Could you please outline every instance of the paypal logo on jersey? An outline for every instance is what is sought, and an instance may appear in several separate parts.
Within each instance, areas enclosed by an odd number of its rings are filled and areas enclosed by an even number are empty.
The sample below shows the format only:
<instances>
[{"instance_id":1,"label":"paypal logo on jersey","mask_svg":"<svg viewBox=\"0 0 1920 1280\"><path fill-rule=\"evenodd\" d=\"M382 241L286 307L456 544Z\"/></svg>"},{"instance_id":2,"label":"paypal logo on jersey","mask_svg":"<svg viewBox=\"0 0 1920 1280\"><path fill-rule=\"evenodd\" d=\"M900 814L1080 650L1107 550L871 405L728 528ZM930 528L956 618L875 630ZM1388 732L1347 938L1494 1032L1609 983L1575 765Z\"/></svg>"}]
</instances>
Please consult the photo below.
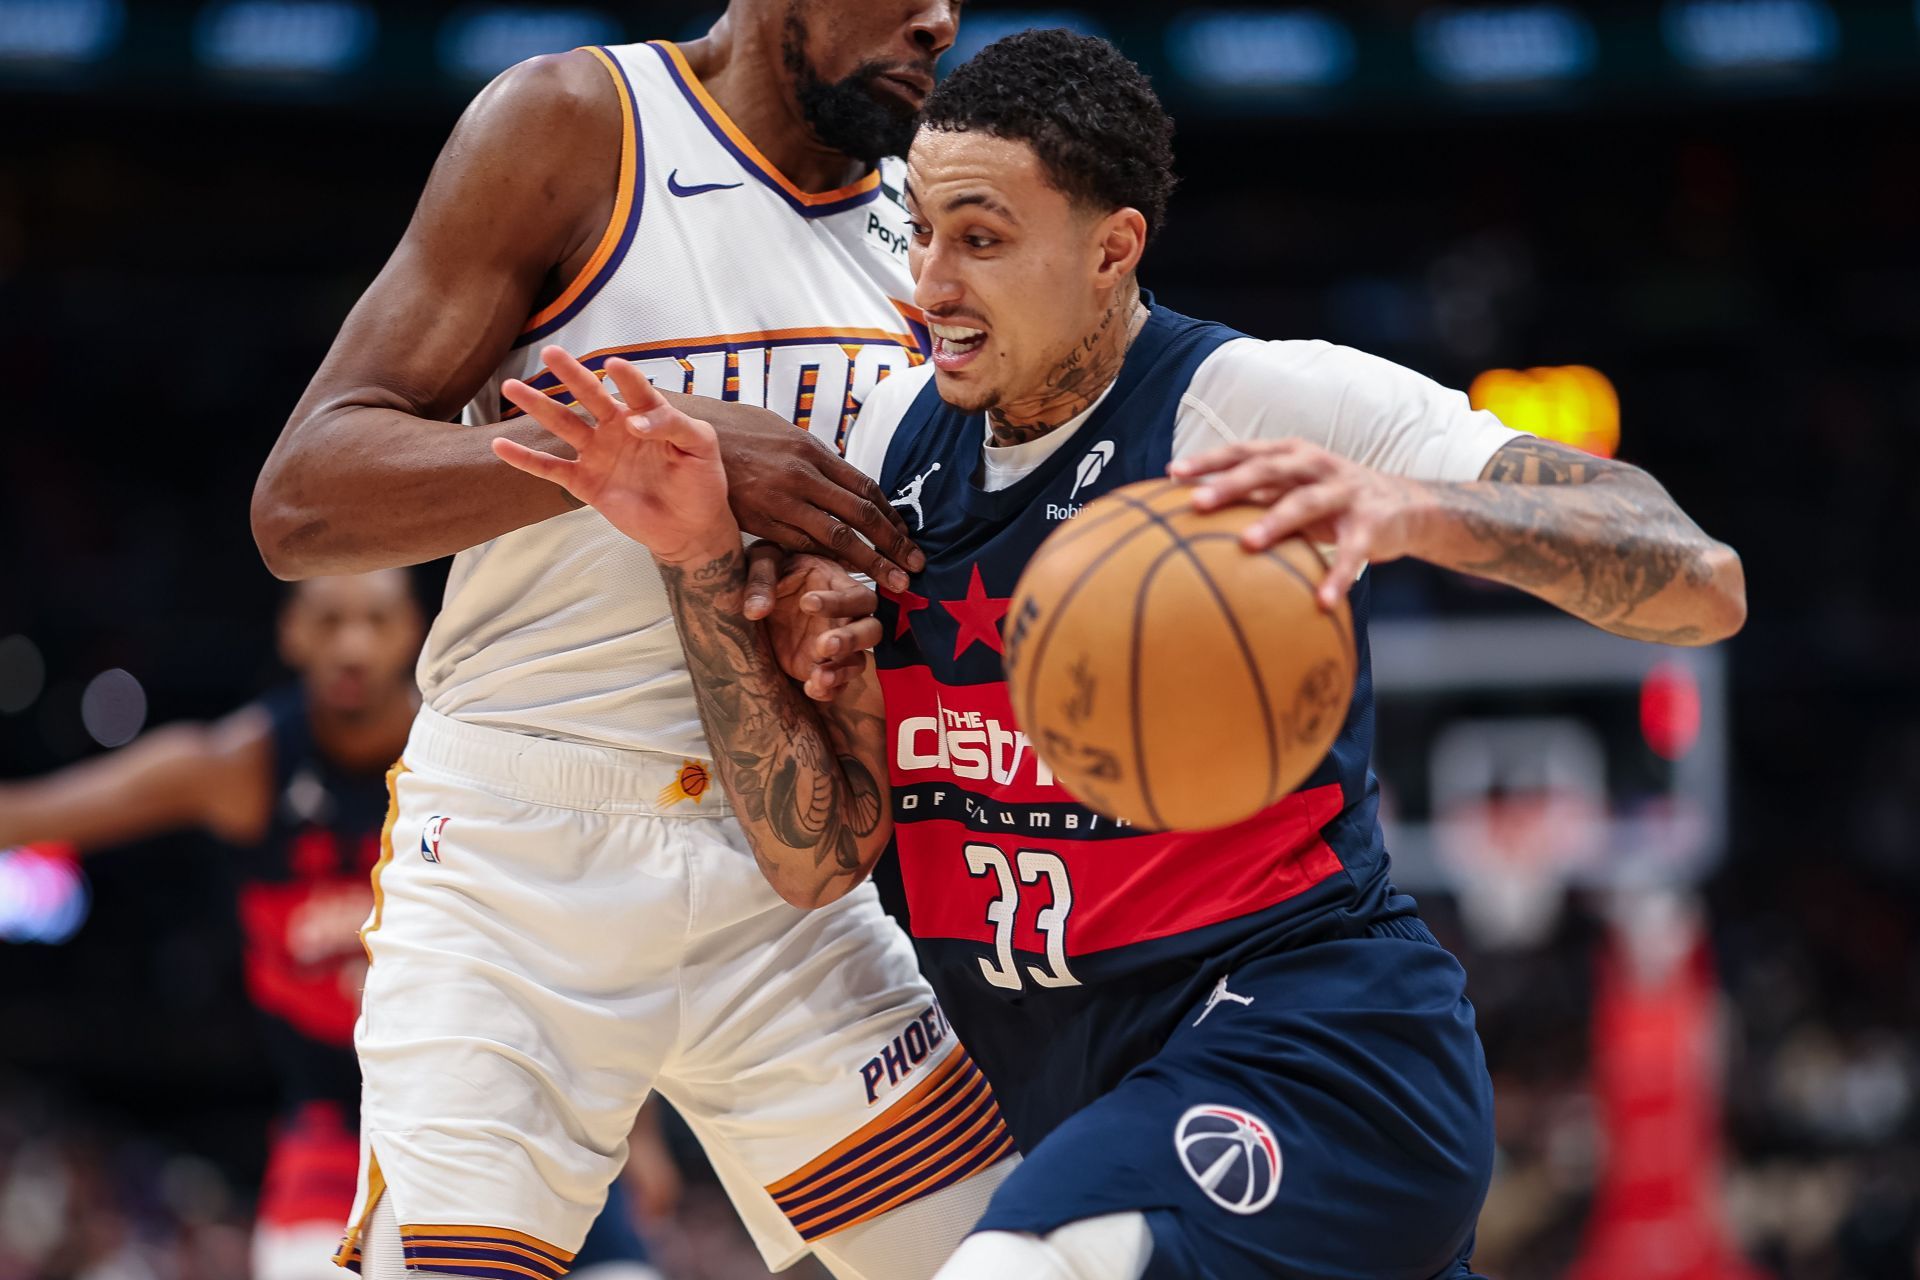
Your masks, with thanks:
<instances>
[{"instance_id":1,"label":"paypal logo on jersey","mask_svg":"<svg viewBox=\"0 0 1920 1280\"><path fill-rule=\"evenodd\" d=\"M867 234L877 239L888 252L898 256L903 256L908 252L909 240L907 234L888 226L877 213L869 212L866 230Z\"/></svg>"}]
</instances>

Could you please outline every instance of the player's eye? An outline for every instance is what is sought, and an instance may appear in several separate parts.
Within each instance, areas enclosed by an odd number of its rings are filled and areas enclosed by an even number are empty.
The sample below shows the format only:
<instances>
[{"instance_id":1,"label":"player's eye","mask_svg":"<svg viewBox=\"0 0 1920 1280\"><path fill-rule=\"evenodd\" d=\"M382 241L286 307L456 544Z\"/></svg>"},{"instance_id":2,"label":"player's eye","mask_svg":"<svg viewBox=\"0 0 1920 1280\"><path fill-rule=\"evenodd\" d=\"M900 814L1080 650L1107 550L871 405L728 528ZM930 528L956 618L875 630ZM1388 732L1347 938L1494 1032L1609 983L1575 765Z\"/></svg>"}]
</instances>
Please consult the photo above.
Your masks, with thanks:
<instances>
[{"instance_id":1,"label":"player's eye","mask_svg":"<svg viewBox=\"0 0 1920 1280\"><path fill-rule=\"evenodd\" d=\"M989 249L998 243L996 239L988 236L980 235L966 236L964 242L970 247L977 250Z\"/></svg>"},{"instance_id":2,"label":"player's eye","mask_svg":"<svg viewBox=\"0 0 1920 1280\"><path fill-rule=\"evenodd\" d=\"M917 240L925 240L931 237L931 227L917 221L910 221L909 226L911 235Z\"/></svg>"}]
</instances>

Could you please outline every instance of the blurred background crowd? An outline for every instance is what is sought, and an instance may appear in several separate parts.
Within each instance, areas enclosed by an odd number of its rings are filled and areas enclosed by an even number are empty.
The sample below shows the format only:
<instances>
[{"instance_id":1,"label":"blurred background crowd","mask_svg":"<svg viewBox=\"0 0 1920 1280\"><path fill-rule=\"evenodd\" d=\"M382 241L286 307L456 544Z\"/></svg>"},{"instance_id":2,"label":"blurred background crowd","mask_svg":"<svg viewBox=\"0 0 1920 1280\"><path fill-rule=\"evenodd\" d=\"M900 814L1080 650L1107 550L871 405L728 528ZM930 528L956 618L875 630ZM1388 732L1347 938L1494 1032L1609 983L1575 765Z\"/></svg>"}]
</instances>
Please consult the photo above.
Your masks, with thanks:
<instances>
[{"instance_id":1,"label":"blurred background crowd","mask_svg":"<svg viewBox=\"0 0 1920 1280\"><path fill-rule=\"evenodd\" d=\"M1164 303L1268 337L1322 337L1379 353L1464 389L1489 370L1585 365L1604 374L1619 403L1619 456L1648 468L1746 562L1752 620L1725 649L1727 818L1701 891L1707 946L1681 963L1708 983L1711 1207L1752 1272L1792 1280L1892 1280L1920 1275L1920 930L1920 578L1909 564L1920 526L1920 14L1912 0L1589 0L1488 6L1373 0L1287 9L1102 3L1041 11L970 0L959 57L1006 29L1067 23L1110 34L1154 75L1178 121L1181 188L1142 279ZM349 306L385 257L462 102L495 70L535 51L704 30L701 6L374 5L363 0L0 0L0 377L7 428L0 458L0 778L30 775L115 747L153 723L218 716L286 678L272 656L277 585L259 564L245 514L257 467ZM69 862L36 851L0 853L0 1280L239 1278L274 1090L241 983L228 851L184 835ZM1613 896L1592 886L1525 945L1482 946L1437 885L1422 906L1466 962L1499 1097L1501 1170L1482 1225L1482 1268L1503 1280L1546 1280L1582 1269L1614 1140L1595 1070ZM683 1133L671 1133L689 1179L677 1209L645 1226L673 1280L762 1275ZM1380 570L1379 611L1398 622L1536 613L1529 603L1405 563ZM440 569L417 574L430 605Z\"/></svg>"}]
</instances>

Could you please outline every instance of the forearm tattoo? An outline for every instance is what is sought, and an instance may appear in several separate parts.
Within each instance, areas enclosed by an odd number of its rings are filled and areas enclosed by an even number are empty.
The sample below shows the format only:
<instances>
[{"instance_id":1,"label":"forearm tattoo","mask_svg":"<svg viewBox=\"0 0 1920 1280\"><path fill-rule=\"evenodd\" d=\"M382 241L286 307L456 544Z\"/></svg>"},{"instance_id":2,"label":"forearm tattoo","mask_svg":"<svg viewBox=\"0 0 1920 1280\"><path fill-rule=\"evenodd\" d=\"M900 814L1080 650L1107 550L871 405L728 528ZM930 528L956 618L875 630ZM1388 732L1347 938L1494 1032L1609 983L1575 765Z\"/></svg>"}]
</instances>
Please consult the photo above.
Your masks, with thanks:
<instances>
[{"instance_id":1,"label":"forearm tattoo","mask_svg":"<svg viewBox=\"0 0 1920 1280\"><path fill-rule=\"evenodd\" d=\"M1547 440L1520 438L1498 450L1479 478L1490 483L1445 486L1445 500L1479 549L1455 567L1531 591L1579 616L1630 638L1669 643L1698 641L1703 630L1693 625L1642 625L1633 614L1673 586L1702 589L1714 579L1708 554L1716 545L1677 505L1658 482L1637 467L1599 458ZM1543 492L1558 486L1581 486L1580 502L1569 502L1565 493Z\"/></svg>"},{"instance_id":2,"label":"forearm tattoo","mask_svg":"<svg viewBox=\"0 0 1920 1280\"><path fill-rule=\"evenodd\" d=\"M694 567L660 566L721 783L731 796L763 873L775 884L799 882L815 895L837 878L863 875L862 842L876 832L883 816L883 791L865 759L880 759L885 744L884 717L858 710L868 690L856 683L840 695L831 714L821 714L779 667L763 628L743 614L747 559L739 550ZM875 679L870 669L858 681Z\"/></svg>"}]
</instances>

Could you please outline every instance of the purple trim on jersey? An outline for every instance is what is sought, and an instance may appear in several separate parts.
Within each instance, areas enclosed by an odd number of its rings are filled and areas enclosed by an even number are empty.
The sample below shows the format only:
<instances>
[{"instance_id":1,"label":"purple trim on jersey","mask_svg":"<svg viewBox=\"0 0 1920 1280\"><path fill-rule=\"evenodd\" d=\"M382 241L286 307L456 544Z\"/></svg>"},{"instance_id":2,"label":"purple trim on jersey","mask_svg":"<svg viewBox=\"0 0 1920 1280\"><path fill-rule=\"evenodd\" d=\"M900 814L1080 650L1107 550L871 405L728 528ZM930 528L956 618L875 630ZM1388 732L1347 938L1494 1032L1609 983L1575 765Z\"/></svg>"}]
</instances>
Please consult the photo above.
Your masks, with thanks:
<instances>
[{"instance_id":1,"label":"purple trim on jersey","mask_svg":"<svg viewBox=\"0 0 1920 1280\"><path fill-rule=\"evenodd\" d=\"M840 213L865 205L878 197L881 189L877 184L871 189L832 203L811 205L797 199L789 192L752 157L742 150L708 112L668 51L657 42L648 46L653 48L690 107L715 139L733 156L749 174L778 195L797 213L809 219Z\"/></svg>"},{"instance_id":2,"label":"purple trim on jersey","mask_svg":"<svg viewBox=\"0 0 1920 1280\"><path fill-rule=\"evenodd\" d=\"M510 349L519 349L549 336L574 319L614 275L634 240L641 220L645 194L645 150L637 99L625 68L611 50L601 46L600 50L619 74L624 85L634 144L633 188L628 217L613 251L591 281L569 305L548 321L519 335Z\"/></svg>"}]
</instances>

